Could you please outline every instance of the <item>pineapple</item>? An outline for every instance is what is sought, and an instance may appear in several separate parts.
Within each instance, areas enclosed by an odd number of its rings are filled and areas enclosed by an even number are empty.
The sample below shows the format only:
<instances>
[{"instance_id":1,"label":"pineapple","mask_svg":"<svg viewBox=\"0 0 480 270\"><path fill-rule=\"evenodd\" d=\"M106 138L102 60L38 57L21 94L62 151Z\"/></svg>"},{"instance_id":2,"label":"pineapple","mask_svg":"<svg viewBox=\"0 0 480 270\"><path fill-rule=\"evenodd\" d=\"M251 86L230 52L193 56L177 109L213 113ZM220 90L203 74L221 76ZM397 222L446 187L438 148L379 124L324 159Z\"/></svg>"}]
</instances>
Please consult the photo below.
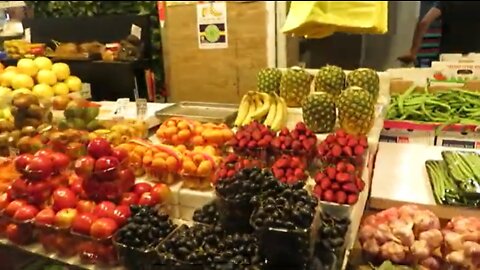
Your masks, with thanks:
<instances>
[{"instance_id":1,"label":"pineapple","mask_svg":"<svg viewBox=\"0 0 480 270\"><path fill-rule=\"evenodd\" d=\"M309 95L311 88L311 84L313 76L306 71L302 68L293 67L289 69L283 74L280 85L280 96L284 98L286 102L289 107L300 107L304 99Z\"/></svg>"},{"instance_id":2,"label":"pineapple","mask_svg":"<svg viewBox=\"0 0 480 270\"><path fill-rule=\"evenodd\" d=\"M375 104L371 95L365 90L359 87L354 86L346 89L340 94L337 101L339 126L347 132L347 133L357 135L362 134L364 135L368 133L373 126L375 114Z\"/></svg>"},{"instance_id":3,"label":"pineapple","mask_svg":"<svg viewBox=\"0 0 480 270\"><path fill-rule=\"evenodd\" d=\"M320 91L329 93L337 97L341 92L341 91L345 89L345 82L346 76L342 68L335 66L331 65L327 65L319 69L319 70L315 78L315 91Z\"/></svg>"},{"instance_id":4,"label":"pineapple","mask_svg":"<svg viewBox=\"0 0 480 270\"><path fill-rule=\"evenodd\" d=\"M334 96L328 93L322 92L314 92L307 97L303 102L302 107L303 119L305 123L310 129L316 133L326 133L331 132L334 128L336 120L336 109Z\"/></svg>"},{"instance_id":5,"label":"pineapple","mask_svg":"<svg viewBox=\"0 0 480 270\"><path fill-rule=\"evenodd\" d=\"M269 93L271 94L275 93L279 94L280 81L282 76L282 72L278 69L274 68L265 68L260 71L257 75L257 90L263 92Z\"/></svg>"},{"instance_id":6,"label":"pineapple","mask_svg":"<svg viewBox=\"0 0 480 270\"><path fill-rule=\"evenodd\" d=\"M379 93L379 77L376 71L366 68L359 68L349 73L346 78L346 82L348 87L355 86L363 88L371 94L376 103Z\"/></svg>"}]
</instances>

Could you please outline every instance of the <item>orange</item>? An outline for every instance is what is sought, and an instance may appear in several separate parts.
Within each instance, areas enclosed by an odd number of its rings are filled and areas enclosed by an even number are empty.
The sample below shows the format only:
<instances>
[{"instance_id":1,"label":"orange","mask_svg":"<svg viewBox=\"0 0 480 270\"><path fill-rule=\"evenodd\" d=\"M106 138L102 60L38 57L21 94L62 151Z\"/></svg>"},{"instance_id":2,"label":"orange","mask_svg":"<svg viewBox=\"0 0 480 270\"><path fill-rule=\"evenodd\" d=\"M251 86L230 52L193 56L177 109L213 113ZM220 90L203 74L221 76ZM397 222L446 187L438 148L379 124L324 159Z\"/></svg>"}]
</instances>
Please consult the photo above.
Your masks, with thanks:
<instances>
[{"instance_id":1,"label":"orange","mask_svg":"<svg viewBox=\"0 0 480 270\"><path fill-rule=\"evenodd\" d=\"M152 162L153 161L153 157L150 155L145 155L143 158L143 164L149 166Z\"/></svg>"},{"instance_id":2,"label":"orange","mask_svg":"<svg viewBox=\"0 0 480 270\"><path fill-rule=\"evenodd\" d=\"M202 126L196 126L194 130L194 134L198 135L202 134L203 130L204 132L204 127Z\"/></svg>"},{"instance_id":3,"label":"orange","mask_svg":"<svg viewBox=\"0 0 480 270\"><path fill-rule=\"evenodd\" d=\"M204 159L203 155L199 154L195 154L194 156L193 154L193 161L198 164L199 163L203 161Z\"/></svg>"},{"instance_id":4,"label":"orange","mask_svg":"<svg viewBox=\"0 0 480 270\"><path fill-rule=\"evenodd\" d=\"M183 161L183 168L185 173L188 174L195 174L197 170L197 166L195 164L191 159L187 158Z\"/></svg>"},{"instance_id":5,"label":"orange","mask_svg":"<svg viewBox=\"0 0 480 270\"><path fill-rule=\"evenodd\" d=\"M220 132L222 132L223 138L225 141L229 141L233 136L234 135L232 130L228 129L224 129Z\"/></svg>"},{"instance_id":6,"label":"orange","mask_svg":"<svg viewBox=\"0 0 480 270\"><path fill-rule=\"evenodd\" d=\"M159 157L160 158L166 159L169 155L169 154L165 152L159 151L160 152L156 152L154 156L155 158Z\"/></svg>"},{"instance_id":7,"label":"orange","mask_svg":"<svg viewBox=\"0 0 480 270\"><path fill-rule=\"evenodd\" d=\"M165 129L167 128L161 127L156 131L156 136L159 138L163 138L165 135Z\"/></svg>"},{"instance_id":8,"label":"orange","mask_svg":"<svg viewBox=\"0 0 480 270\"><path fill-rule=\"evenodd\" d=\"M181 152L182 153L186 151L187 149L185 145L181 144L180 144L176 146L177 151Z\"/></svg>"},{"instance_id":9,"label":"orange","mask_svg":"<svg viewBox=\"0 0 480 270\"><path fill-rule=\"evenodd\" d=\"M178 131L177 127L173 126L169 127L165 130L165 132L166 137L172 137L172 136L177 134L178 132Z\"/></svg>"},{"instance_id":10,"label":"orange","mask_svg":"<svg viewBox=\"0 0 480 270\"><path fill-rule=\"evenodd\" d=\"M195 145L203 145L205 142L203 137L199 135L197 135L192 138L192 143Z\"/></svg>"},{"instance_id":11,"label":"orange","mask_svg":"<svg viewBox=\"0 0 480 270\"><path fill-rule=\"evenodd\" d=\"M173 120L169 120L165 123L167 127L175 127L176 126L176 122Z\"/></svg>"},{"instance_id":12,"label":"orange","mask_svg":"<svg viewBox=\"0 0 480 270\"><path fill-rule=\"evenodd\" d=\"M185 129L178 131L178 136L179 140L183 141L187 141L190 138L191 134L190 130L186 129Z\"/></svg>"},{"instance_id":13,"label":"orange","mask_svg":"<svg viewBox=\"0 0 480 270\"><path fill-rule=\"evenodd\" d=\"M177 169L177 159L171 156L169 156L168 158L167 156L166 162L168 169L169 172L175 172Z\"/></svg>"},{"instance_id":14,"label":"orange","mask_svg":"<svg viewBox=\"0 0 480 270\"><path fill-rule=\"evenodd\" d=\"M182 130L188 130L189 128L189 124L185 121L180 121L179 123L178 121L177 127Z\"/></svg>"},{"instance_id":15,"label":"orange","mask_svg":"<svg viewBox=\"0 0 480 270\"><path fill-rule=\"evenodd\" d=\"M153 169L160 171L164 171L166 167L166 161L162 158L156 158L152 160L152 165Z\"/></svg>"},{"instance_id":16,"label":"orange","mask_svg":"<svg viewBox=\"0 0 480 270\"><path fill-rule=\"evenodd\" d=\"M205 160L203 161L202 161L198 167L197 171L197 175L201 176L205 176L209 175L212 171L213 167L210 161Z\"/></svg>"},{"instance_id":17,"label":"orange","mask_svg":"<svg viewBox=\"0 0 480 270\"><path fill-rule=\"evenodd\" d=\"M170 138L171 144L176 145L182 144L183 141L179 139L178 135L176 134L174 135Z\"/></svg>"}]
</instances>

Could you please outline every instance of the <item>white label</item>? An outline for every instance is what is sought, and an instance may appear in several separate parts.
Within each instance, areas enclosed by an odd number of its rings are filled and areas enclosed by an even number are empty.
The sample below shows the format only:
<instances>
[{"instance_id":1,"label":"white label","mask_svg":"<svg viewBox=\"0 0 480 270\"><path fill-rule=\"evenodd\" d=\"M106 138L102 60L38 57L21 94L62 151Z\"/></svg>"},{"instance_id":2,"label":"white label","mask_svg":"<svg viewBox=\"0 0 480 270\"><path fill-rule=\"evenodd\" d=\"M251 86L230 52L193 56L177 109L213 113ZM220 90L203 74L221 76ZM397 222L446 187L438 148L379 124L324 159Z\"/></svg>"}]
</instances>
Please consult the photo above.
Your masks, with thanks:
<instances>
[{"instance_id":1,"label":"white label","mask_svg":"<svg viewBox=\"0 0 480 270\"><path fill-rule=\"evenodd\" d=\"M133 35L137 37L139 39L141 39L141 36L142 28L134 24L132 24L131 29L131 35Z\"/></svg>"},{"instance_id":2,"label":"white label","mask_svg":"<svg viewBox=\"0 0 480 270\"><path fill-rule=\"evenodd\" d=\"M92 98L91 93L91 85L88 83L82 83L82 88L80 92L81 97L83 98L88 99Z\"/></svg>"},{"instance_id":3,"label":"white label","mask_svg":"<svg viewBox=\"0 0 480 270\"><path fill-rule=\"evenodd\" d=\"M26 28L25 31L25 41L28 41L26 42L31 43L31 30L30 28Z\"/></svg>"},{"instance_id":4,"label":"white label","mask_svg":"<svg viewBox=\"0 0 480 270\"><path fill-rule=\"evenodd\" d=\"M214 2L212 3L203 3L197 4L197 26L199 49L219 49L228 48L227 19L227 8L225 2Z\"/></svg>"}]
</instances>

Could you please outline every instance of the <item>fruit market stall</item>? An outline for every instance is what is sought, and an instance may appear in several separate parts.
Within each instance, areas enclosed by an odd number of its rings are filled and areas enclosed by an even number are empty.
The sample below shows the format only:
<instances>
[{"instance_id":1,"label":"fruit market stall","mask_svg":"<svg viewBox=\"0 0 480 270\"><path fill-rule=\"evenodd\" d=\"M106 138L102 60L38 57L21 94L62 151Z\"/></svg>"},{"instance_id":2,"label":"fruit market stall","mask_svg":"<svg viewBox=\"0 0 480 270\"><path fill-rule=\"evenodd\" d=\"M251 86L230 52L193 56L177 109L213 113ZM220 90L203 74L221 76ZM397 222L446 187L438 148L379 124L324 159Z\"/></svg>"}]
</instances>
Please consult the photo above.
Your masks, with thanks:
<instances>
[{"instance_id":1,"label":"fruit market stall","mask_svg":"<svg viewBox=\"0 0 480 270\"><path fill-rule=\"evenodd\" d=\"M384 113L379 74L371 69L359 69L346 74L340 68L328 66L316 72L293 68L283 71L265 69L258 74L258 91L247 91L240 104L233 106L231 120L214 121L197 116L213 109L204 104L204 111L190 115L160 115L164 111L186 104L144 104L120 100L116 102L92 102L69 92L68 102L57 107L54 117L49 103L56 99L55 93L4 88L5 96L11 97L5 105L11 112L11 117L4 119L2 153L4 157L0 203L0 235L3 242L71 264L78 264L85 268L125 266L134 270L146 265L182 265L201 264L213 266L229 262L238 265L276 267L287 264L296 269L303 269L314 263L340 268L354 243L369 191L374 158ZM25 74L18 70L23 64L5 71L17 76ZM28 81L38 82L38 71L28 69L31 73ZM156 123L144 123L154 115L159 117ZM41 69L32 61L38 70L52 70L49 66Z\"/></svg>"}]
</instances>

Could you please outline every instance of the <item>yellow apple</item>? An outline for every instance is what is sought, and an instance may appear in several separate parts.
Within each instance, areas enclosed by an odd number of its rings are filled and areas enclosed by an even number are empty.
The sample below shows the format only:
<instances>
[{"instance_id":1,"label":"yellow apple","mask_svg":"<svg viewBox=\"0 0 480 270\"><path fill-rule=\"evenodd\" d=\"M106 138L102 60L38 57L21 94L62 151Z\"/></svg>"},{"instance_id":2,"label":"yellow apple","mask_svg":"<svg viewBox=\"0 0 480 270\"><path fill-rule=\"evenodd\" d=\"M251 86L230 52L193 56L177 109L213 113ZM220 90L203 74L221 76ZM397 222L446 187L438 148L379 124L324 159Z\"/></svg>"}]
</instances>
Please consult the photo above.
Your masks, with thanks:
<instances>
[{"instance_id":1,"label":"yellow apple","mask_svg":"<svg viewBox=\"0 0 480 270\"><path fill-rule=\"evenodd\" d=\"M52 86L56 84L57 82L57 78L54 72L50 70L40 70L37 75L37 79L38 83L42 84L46 84Z\"/></svg>"},{"instance_id":2,"label":"yellow apple","mask_svg":"<svg viewBox=\"0 0 480 270\"><path fill-rule=\"evenodd\" d=\"M25 88L30 89L34 86L34 82L32 78L28 75L24 74L15 74L12 79L11 81L11 85L13 89Z\"/></svg>"},{"instance_id":3,"label":"yellow apple","mask_svg":"<svg viewBox=\"0 0 480 270\"><path fill-rule=\"evenodd\" d=\"M17 89L13 91L12 92L12 97L14 97L19 94L32 94L32 91L28 89L24 88L20 88L18 89Z\"/></svg>"},{"instance_id":4,"label":"yellow apple","mask_svg":"<svg viewBox=\"0 0 480 270\"><path fill-rule=\"evenodd\" d=\"M11 102L12 98L12 91L10 88L4 87L0 87L0 107L4 107L6 106Z\"/></svg>"},{"instance_id":5,"label":"yellow apple","mask_svg":"<svg viewBox=\"0 0 480 270\"><path fill-rule=\"evenodd\" d=\"M33 87L32 92L35 95L40 98L50 98L54 96L54 93L53 88L46 84L38 84Z\"/></svg>"},{"instance_id":6,"label":"yellow apple","mask_svg":"<svg viewBox=\"0 0 480 270\"><path fill-rule=\"evenodd\" d=\"M56 74L57 80L62 81L66 79L70 76L70 69L68 65L64 63L54 63L52 66L52 71Z\"/></svg>"},{"instance_id":7,"label":"yellow apple","mask_svg":"<svg viewBox=\"0 0 480 270\"><path fill-rule=\"evenodd\" d=\"M65 82L68 86L71 92L77 92L81 90L82 88L82 83L80 79L76 76L69 76L65 81Z\"/></svg>"},{"instance_id":8,"label":"yellow apple","mask_svg":"<svg viewBox=\"0 0 480 270\"><path fill-rule=\"evenodd\" d=\"M5 68L4 71L12 71L19 72L18 68L15 66L9 66Z\"/></svg>"},{"instance_id":9,"label":"yellow apple","mask_svg":"<svg viewBox=\"0 0 480 270\"><path fill-rule=\"evenodd\" d=\"M18 60L17 66L18 70L22 73L33 77L34 76L37 74L38 70L38 69L33 60L31 59L25 58Z\"/></svg>"},{"instance_id":10,"label":"yellow apple","mask_svg":"<svg viewBox=\"0 0 480 270\"><path fill-rule=\"evenodd\" d=\"M12 69L10 70L6 70L0 74L0 85L6 87L10 87L13 77L18 73Z\"/></svg>"},{"instance_id":11,"label":"yellow apple","mask_svg":"<svg viewBox=\"0 0 480 270\"><path fill-rule=\"evenodd\" d=\"M52 62L49 58L41 56L36 58L35 57L34 62L35 64L39 70L50 70L52 67Z\"/></svg>"},{"instance_id":12,"label":"yellow apple","mask_svg":"<svg viewBox=\"0 0 480 270\"><path fill-rule=\"evenodd\" d=\"M54 94L58 96L65 95L67 95L69 92L69 88L67 84L62 82L57 82L53 87Z\"/></svg>"}]
</instances>

